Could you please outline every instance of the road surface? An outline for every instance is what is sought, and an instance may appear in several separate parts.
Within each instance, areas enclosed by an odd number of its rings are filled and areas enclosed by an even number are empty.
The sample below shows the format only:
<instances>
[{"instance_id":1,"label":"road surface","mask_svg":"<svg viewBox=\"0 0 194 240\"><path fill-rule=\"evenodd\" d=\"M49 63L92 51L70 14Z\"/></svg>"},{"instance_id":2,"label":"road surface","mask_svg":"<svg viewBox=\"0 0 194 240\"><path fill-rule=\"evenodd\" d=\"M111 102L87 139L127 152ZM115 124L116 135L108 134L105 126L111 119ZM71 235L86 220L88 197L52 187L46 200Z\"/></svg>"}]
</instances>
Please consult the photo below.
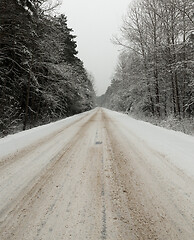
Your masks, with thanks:
<instances>
[{"instance_id":1,"label":"road surface","mask_svg":"<svg viewBox=\"0 0 194 240\"><path fill-rule=\"evenodd\" d=\"M60 130L44 138L6 158L2 159L0 163L0 240L72 240L145 240L149 239L154 240L190 240L194 239L194 182L180 170L171 164L159 153L140 141L138 145L133 143L135 138L137 143L137 137L118 122L113 119L107 110L99 108L90 112L80 119Z\"/></svg>"}]
</instances>

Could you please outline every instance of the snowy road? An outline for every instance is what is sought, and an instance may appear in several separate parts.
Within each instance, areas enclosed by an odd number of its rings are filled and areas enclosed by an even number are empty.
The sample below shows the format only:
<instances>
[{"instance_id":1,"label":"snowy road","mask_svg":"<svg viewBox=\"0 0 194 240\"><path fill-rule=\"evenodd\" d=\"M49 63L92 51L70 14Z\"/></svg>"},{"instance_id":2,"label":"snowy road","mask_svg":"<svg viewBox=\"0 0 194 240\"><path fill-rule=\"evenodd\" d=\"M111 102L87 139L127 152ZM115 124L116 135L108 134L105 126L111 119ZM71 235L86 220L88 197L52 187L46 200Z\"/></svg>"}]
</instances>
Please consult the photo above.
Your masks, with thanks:
<instances>
[{"instance_id":1,"label":"snowy road","mask_svg":"<svg viewBox=\"0 0 194 240\"><path fill-rule=\"evenodd\" d=\"M149 124L132 119L127 116L104 109L98 108L92 111L43 127L35 129L0 140L0 240L8 240L71 240L107 240L154 240L158 239L163 240L190 240L194 238L194 137L156 127Z\"/></svg>"}]
</instances>

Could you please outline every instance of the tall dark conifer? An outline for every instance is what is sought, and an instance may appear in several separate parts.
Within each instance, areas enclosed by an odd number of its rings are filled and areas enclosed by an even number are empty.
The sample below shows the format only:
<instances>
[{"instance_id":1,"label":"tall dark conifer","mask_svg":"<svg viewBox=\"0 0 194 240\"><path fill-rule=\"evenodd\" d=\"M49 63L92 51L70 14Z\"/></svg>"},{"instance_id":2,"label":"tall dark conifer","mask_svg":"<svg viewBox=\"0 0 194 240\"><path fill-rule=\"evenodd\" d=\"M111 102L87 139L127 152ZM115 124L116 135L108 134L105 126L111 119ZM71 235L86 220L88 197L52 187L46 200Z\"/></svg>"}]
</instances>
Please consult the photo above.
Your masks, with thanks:
<instances>
[{"instance_id":1,"label":"tall dark conifer","mask_svg":"<svg viewBox=\"0 0 194 240\"><path fill-rule=\"evenodd\" d=\"M60 32L60 36L59 34L61 46L62 48L60 53L61 59L62 61L66 61L71 63L75 61L76 60L77 50L76 51L77 45L75 40L76 36L72 34L73 30L67 26L67 18L66 16L62 14L57 19L57 28Z\"/></svg>"},{"instance_id":2,"label":"tall dark conifer","mask_svg":"<svg viewBox=\"0 0 194 240\"><path fill-rule=\"evenodd\" d=\"M90 109L93 105L93 91L82 63L77 57L77 54L75 37L72 33L72 29L68 28L67 23L67 18L63 15L55 17L45 15L40 6L45 0L1 0L0 3L0 135L4 135L12 131L14 127L23 126L24 129L40 124L49 122L54 120Z\"/></svg>"},{"instance_id":3,"label":"tall dark conifer","mask_svg":"<svg viewBox=\"0 0 194 240\"><path fill-rule=\"evenodd\" d=\"M23 105L25 105L24 92L27 92L27 87L30 76L30 62L32 55L31 47L33 43L33 36L32 27L33 25L30 12L18 1L14 0L2 0L0 3L0 55L1 61L0 65L1 73L1 77L0 81L2 94L0 95L4 98L0 101L3 105L1 107L2 125L6 126L12 123L12 121L18 121L24 116Z\"/></svg>"}]
</instances>

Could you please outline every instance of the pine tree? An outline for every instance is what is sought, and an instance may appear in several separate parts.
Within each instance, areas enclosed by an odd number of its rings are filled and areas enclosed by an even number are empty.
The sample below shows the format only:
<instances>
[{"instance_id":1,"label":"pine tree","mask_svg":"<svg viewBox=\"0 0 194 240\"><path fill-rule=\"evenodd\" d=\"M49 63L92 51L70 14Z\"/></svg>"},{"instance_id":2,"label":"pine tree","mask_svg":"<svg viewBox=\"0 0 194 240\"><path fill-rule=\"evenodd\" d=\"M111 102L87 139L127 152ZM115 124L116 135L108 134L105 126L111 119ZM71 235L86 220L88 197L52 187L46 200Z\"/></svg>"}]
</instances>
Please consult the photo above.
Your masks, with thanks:
<instances>
[{"instance_id":1,"label":"pine tree","mask_svg":"<svg viewBox=\"0 0 194 240\"><path fill-rule=\"evenodd\" d=\"M92 109L93 103L94 91L81 61L76 56L77 54L75 37L72 33L72 29L68 28L67 23L67 18L63 15L55 17L45 15L40 5L45 1L15 0L2 0L0 3L0 126L1 134L6 134L11 131L15 126L22 125L24 130L35 125L45 123L87 110Z\"/></svg>"}]
</instances>

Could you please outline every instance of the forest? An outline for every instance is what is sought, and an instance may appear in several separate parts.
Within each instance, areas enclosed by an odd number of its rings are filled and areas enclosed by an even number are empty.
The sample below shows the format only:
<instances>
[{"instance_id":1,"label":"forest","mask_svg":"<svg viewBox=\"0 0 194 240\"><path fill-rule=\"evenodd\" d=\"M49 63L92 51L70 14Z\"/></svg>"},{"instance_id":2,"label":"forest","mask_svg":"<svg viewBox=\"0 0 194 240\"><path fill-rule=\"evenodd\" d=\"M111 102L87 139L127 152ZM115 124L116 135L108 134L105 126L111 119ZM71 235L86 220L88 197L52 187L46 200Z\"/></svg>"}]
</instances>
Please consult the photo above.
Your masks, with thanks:
<instances>
[{"instance_id":1,"label":"forest","mask_svg":"<svg viewBox=\"0 0 194 240\"><path fill-rule=\"evenodd\" d=\"M133 113L140 116L160 119L164 119L171 117L178 119L193 119L194 115L194 20L194 12L193 10L194 4L192 0L140 0L131 2L121 28L120 36L113 36L113 42L121 47L121 50L118 61L112 80L111 85L107 90L105 94L98 98L98 103L102 106L118 111Z\"/></svg>"},{"instance_id":2,"label":"forest","mask_svg":"<svg viewBox=\"0 0 194 240\"><path fill-rule=\"evenodd\" d=\"M67 17L64 15L56 15L53 13L55 6L51 6L44 0L1 0L0 3L0 135L4 136L8 134L19 130L23 130L53 121L91 109L94 103L95 94L90 76L84 68L82 61L77 56L76 43L73 31L67 24Z\"/></svg>"}]
</instances>

